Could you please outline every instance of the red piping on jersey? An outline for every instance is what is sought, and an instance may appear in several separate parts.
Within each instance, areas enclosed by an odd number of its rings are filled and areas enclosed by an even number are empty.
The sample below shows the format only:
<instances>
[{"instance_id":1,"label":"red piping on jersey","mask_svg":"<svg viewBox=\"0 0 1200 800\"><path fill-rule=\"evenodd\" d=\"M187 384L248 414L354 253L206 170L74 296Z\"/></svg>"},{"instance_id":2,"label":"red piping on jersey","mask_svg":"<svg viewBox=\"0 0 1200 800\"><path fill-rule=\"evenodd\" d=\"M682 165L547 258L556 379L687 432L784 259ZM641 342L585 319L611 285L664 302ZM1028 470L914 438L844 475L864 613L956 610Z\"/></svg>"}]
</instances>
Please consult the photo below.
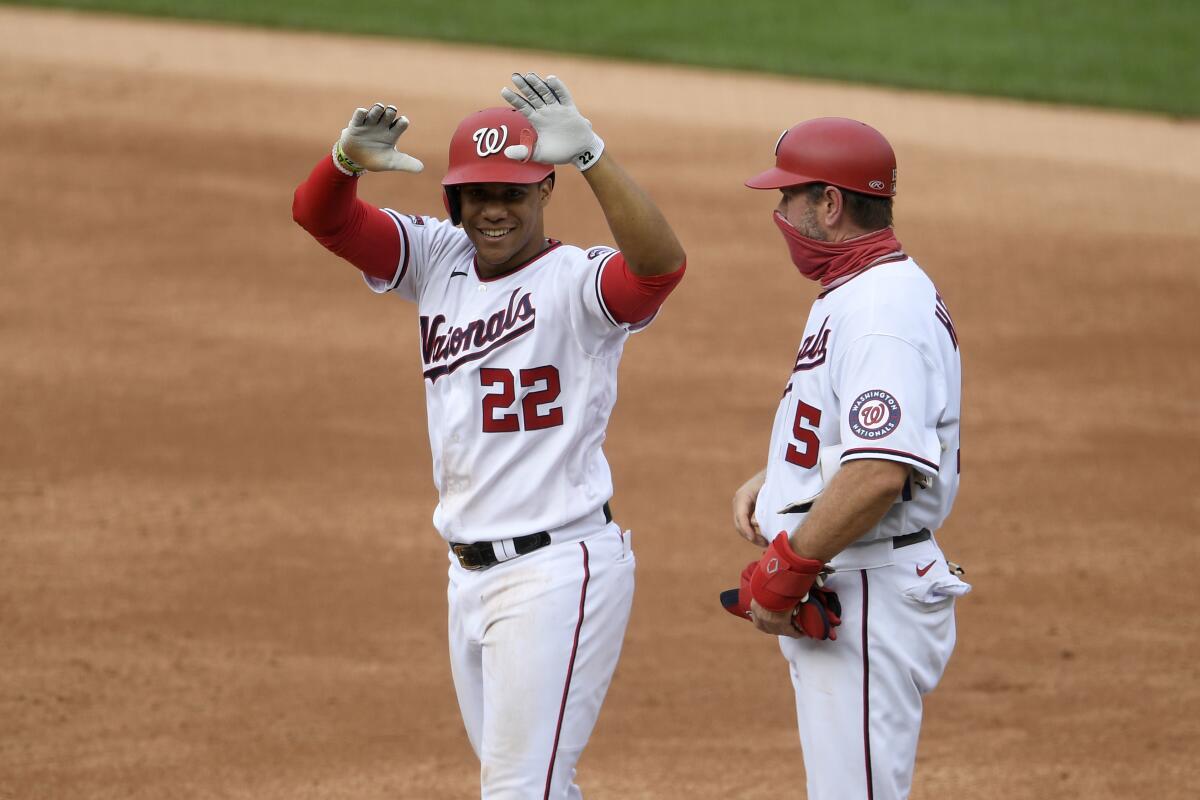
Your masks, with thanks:
<instances>
[{"instance_id":1,"label":"red piping on jersey","mask_svg":"<svg viewBox=\"0 0 1200 800\"><path fill-rule=\"evenodd\" d=\"M868 454L899 456L905 458L910 459L928 467L936 473L940 471L939 465L935 463L910 453L893 449L879 448L852 448L844 451L842 455L843 462L847 456L863 454Z\"/></svg>"},{"instance_id":2,"label":"red piping on jersey","mask_svg":"<svg viewBox=\"0 0 1200 800\"><path fill-rule=\"evenodd\" d=\"M958 343L957 334L952 321L950 317L949 312L944 300L939 293L935 293L935 316L945 328L949 335L955 350L958 350Z\"/></svg>"},{"instance_id":3,"label":"red piping on jersey","mask_svg":"<svg viewBox=\"0 0 1200 800\"><path fill-rule=\"evenodd\" d=\"M862 610L861 641L863 657L862 667L863 673L862 693L863 701L863 729L865 768L865 775L868 800L873 800L873 781L870 742L869 671L870 670L869 649L868 612L869 606L867 570L860 570L862 586Z\"/></svg>"},{"instance_id":4,"label":"red piping on jersey","mask_svg":"<svg viewBox=\"0 0 1200 800\"><path fill-rule=\"evenodd\" d=\"M561 245L561 241L546 238L547 247L524 262L513 268L501 274L489 278L482 276L479 272L478 253L473 258L473 265L476 276L481 282L491 282L505 278L529 266L537 261L547 254Z\"/></svg>"},{"instance_id":5,"label":"red piping on jersey","mask_svg":"<svg viewBox=\"0 0 1200 800\"><path fill-rule=\"evenodd\" d=\"M614 252L605 257L601 262L594 275L593 285L598 304L608 322L616 328L619 324L605 302L602 285L602 279L605 264L617 254Z\"/></svg>"},{"instance_id":6,"label":"red piping on jersey","mask_svg":"<svg viewBox=\"0 0 1200 800\"><path fill-rule=\"evenodd\" d=\"M658 275L639 275L631 271L622 253L618 252L608 255L598 268L596 278L596 289L602 310L613 324L623 323L630 324L645 321L655 314L671 292L682 279L686 268L686 261L672 272Z\"/></svg>"},{"instance_id":7,"label":"red piping on jersey","mask_svg":"<svg viewBox=\"0 0 1200 800\"><path fill-rule=\"evenodd\" d=\"M565 682L555 734L553 748L550 759L545 787L544 800L548 800L552 786L552 778L569 691L583 622L585 614L585 605L587 588L590 577L588 548L585 543L579 542L582 550L584 574L581 590L577 625L575 630L571 654L566 675Z\"/></svg>"},{"instance_id":8,"label":"red piping on jersey","mask_svg":"<svg viewBox=\"0 0 1200 800\"><path fill-rule=\"evenodd\" d=\"M394 221L402 237L402 260L398 271L393 277L389 283L389 290L394 288L403 280L408 268L411 248L407 232L398 214L390 209L384 209L384 213L387 213Z\"/></svg>"},{"instance_id":9,"label":"red piping on jersey","mask_svg":"<svg viewBox=\"0 0 1200 800\"><path fill-rule=\"evenodd\" d=\"M907 260L909 256L902 252L895 255L880 260L866 266L861 270L846 277L844 281L835 286L829 288L819 294L817 299L823 299L833 291L846 285L851 281L873 268L886 264Z\"/></svg>"}]
</instances>

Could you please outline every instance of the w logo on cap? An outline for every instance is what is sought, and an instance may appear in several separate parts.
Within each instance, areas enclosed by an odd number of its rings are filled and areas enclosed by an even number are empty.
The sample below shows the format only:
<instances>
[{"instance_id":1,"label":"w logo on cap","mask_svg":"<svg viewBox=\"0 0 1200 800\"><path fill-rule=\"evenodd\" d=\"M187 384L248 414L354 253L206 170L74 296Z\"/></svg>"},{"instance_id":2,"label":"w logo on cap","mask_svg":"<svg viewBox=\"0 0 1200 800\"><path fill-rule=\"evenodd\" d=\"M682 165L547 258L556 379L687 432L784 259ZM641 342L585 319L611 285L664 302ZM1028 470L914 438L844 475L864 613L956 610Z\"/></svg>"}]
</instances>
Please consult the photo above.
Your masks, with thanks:
<instances>
[{"instance_id":1,"label":"w logo on cap","mask_svg":"<svg viewBox=\"0 0 1200 800\"><path fill-rule=\"evenodd\" d=\"M471 183L502 183L525 184L538 183L554 173L554 165L505 155L518 143L526 147L528 156L532 156L537 141L536 132L525 116L510 107L498 108L484 109L468 116L459 123L451 137L448 152L448 167L442 182L443 186L450 187Z\"/></svg>"},{"instance_id":2,"label":"w logo on cap","mask_svg":"<svg viewBox=\"0 0 1200 800\"><path fill-rule=\"evenodd\" d=\"M502 151L507 141L508 131L508 126L503 124L498 128L490 127L477 129L472 136L478 156L482 158L496 154Z\"/></svg>"}]
</instances>

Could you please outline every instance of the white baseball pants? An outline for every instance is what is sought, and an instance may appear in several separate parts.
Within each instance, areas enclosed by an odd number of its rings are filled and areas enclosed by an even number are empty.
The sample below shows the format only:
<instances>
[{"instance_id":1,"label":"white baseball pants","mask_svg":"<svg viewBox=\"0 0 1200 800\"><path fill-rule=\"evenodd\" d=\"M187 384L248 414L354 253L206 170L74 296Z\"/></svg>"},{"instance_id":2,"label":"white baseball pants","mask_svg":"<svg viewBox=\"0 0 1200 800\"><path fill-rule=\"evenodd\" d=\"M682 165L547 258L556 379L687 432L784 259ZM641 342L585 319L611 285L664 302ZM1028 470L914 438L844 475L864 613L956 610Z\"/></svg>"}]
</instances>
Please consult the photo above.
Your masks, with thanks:
<instances>
[{"instance_id":1,"label":"white baseball pants","mask_svg":"<svg viewBox=\"0 0 1200 800\"><path fill-rule=\"evenodd\" d=\"M451 556L448 593L450 654L453 678L467 734L481 764L481 796L484 800L577 799L583 796L574 782L575 766L591 734L618 660L633 600L635 562L630 535L611 522L583 540L554 544L483 570L467 571Z\"/></svg>"},{"instance_id":2,"label":"white baseball pants","mask_svg":"<svg viewBox=\"0 0 1200 800\"><path fill-rule=\"evenodd\" d=\"M938 684L955 645L954 598L969 591L969 586L950 573L947 563L934 539L889 552L886 564L857 569L840 566L825 586L838 594L843 612L836 642L780 637L780 648L789 663L810 800L904 800L910 793L925 695Z\"/></svg>"}]
</instances>

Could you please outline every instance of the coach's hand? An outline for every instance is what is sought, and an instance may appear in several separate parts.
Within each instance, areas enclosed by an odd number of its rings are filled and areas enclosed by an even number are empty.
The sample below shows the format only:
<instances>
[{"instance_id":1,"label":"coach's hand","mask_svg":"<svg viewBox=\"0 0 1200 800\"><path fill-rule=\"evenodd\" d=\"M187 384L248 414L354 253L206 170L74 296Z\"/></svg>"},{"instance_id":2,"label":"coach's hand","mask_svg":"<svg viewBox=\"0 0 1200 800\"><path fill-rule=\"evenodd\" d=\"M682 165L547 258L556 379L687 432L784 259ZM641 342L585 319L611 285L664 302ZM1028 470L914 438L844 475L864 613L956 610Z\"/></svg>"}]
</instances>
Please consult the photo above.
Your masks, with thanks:
<instances>
[{"instance_id":1,"label":"coach's hand","mask_svg":"<svg viewBox=\"0 0 1200 800\"><path fill-rule=\"evenodd\" d=\"M596 163L604 149L604 142L593 132L590 121L581 115L565 85L554 75L547 76L544 80L533 72L523 74L514 73L511 78L519 93L507 88L501 89L501 95L510 105L529 119L537 133L537 140L531 153L527 142L507 147L504 152L508 158L519 161L533 160L540 163L553 164L573 163L583 172Z\"/></svg>"},{"instance_id":2,"label":"coach's hand","mask_svg":"<svg viewBox=\"0 0 1200 800\"><path fill-rule=\"evenodd\" d=\"M794 628L792 624L792 610L777 612L770 611L764 608L756 601L752 600L750 604L749 618L757 629L768 634L798 638L802 638L802 633Z\"/></svg>"},{"instance_id":3,"label":"coach's hand","mask_svg":"<svg viewBox=\"0 0 1200 800\"><path fill-rule=\"evenodd\" d=\"M761 547L767 547L769 542L762 534L755 515L757 496L765 481L765 469L751 478L736 491L733 500L733 515L734 527L741 536L752 543Z\"/></svg>"},{"instance_id":4,"label":"coach's hand","mask_svg":"<svg viewBox=\"0 0 1200 800\"><path fill-rule=\"evenodd\" d=\"M375 103L370 109L357 108L334 148L333 158L338 167L348 174L360 174L364 171L384 171L395 170L416 173L423 171L423 164L418 159L396 150L395 146L400 136L409 127L407 118L398 114L394 106Z\"/></svg>"},{"instance_id":5,"label":"coach's hand","mask_svg":"<svg viewBox=\"0 0 1200 800\"><path fill-rule=\"evenodd\" d=\"M720 600L726 611L738 617L750 620L756 628L768 634L798 638L811 638L821 640L837 640L836 627L840 626L842 611L840 601L836 593L823 587L826 576L831 570L822 571L805 597L790 610L770 611L754 600L752 587L755 573L759 567L759 561L752 561L742 570L739 588L727 590L721 593Z\"/></svg>"},{"instance_id":6,"label":"coach's hand","mask_svg":"<svg viewBox=\"0 0 1200 800\"><path fill-rule=\"evenodd\" d=\"M771 612L752 600L747 616L759 630L769 634L800 639L837 640L836 628L841 625L841 605L838 596L832 591L814 588L808 597L790 611Z\"/></svg>"}]
</instances>

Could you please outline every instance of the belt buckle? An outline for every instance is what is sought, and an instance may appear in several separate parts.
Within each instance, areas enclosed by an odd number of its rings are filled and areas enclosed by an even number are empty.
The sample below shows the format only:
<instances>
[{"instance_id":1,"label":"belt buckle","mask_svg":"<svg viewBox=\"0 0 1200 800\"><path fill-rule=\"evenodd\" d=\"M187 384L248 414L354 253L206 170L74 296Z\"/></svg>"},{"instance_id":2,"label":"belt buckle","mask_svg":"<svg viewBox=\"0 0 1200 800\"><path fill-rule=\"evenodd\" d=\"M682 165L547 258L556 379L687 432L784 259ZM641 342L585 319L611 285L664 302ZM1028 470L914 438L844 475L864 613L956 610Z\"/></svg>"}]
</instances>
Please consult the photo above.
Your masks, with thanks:
<instances>
[{"instance_id":1,"label":"belt buckle","mask_svg":"<svg viewBox=\"0 0 1200 800\"><path fill-rule=\"evenodd\" d=\"M471 571L476 571L483 568L483 565L475 561L471 557L471 544L456 544L451 546L452 551L458 560L462 568Z\"/></svg>"}]
</instances>

